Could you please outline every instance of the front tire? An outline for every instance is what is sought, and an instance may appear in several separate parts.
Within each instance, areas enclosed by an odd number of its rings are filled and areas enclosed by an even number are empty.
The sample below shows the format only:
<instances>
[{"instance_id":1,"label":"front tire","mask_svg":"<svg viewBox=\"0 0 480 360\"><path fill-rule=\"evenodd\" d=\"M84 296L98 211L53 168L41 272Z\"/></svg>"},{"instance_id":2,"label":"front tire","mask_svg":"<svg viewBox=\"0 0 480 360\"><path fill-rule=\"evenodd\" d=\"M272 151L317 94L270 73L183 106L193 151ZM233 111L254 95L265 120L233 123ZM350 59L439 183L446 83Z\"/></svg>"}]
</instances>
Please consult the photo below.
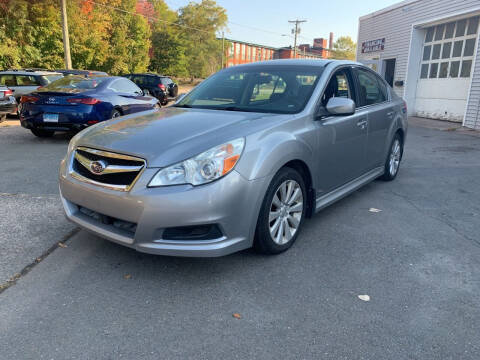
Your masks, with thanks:
<instances>
[{"instance_id":1,"label":"front tire","mask_svg":"<svg viewBox=\"0 0 480 360\"><path fill-rule=\"evenodd\" d=\"M48 130L40 129L32 128L34 129L30 129L33 134L38 137L43 138L48 138L53 136L55 132L52 130Z\"/></svg>"},{"instance_id":2,"label":"front tire","mask_svg":"<svg viewBox=\"0 0 480 360\"><path fill-rule=\"evenodd\" d=\"M397 133L392 141L388 155L385 164L384 174L381 178L385 181L391 181L395 179L398 173L403 154L403 143L401 138L399 134Z\"/></svg>"},{"instance_id":3,"label":"front tire","mask_svg":"<svg viewBox=\"0 0 480 360\"><path fill-rule=\"evenodd\" d=\"M0 123L4 122L5 120L6 122L6 115L0 115Z\"/></svg>"},{"instance_id":4,"label":"front tire","mask_svg":"<svg viewBox=\"0 0 480 360\"><path fill-rule=\"evenodd\" d=\"M307 200L307 194L304 181L301 175L296 170L286 167L280 170L275 176L267 190L260 212L257 224L255 235L254 246L256 250L264 254L278 254L287 250L293 245L298 236L305 217Z\"/></svg>"}]
</instances>

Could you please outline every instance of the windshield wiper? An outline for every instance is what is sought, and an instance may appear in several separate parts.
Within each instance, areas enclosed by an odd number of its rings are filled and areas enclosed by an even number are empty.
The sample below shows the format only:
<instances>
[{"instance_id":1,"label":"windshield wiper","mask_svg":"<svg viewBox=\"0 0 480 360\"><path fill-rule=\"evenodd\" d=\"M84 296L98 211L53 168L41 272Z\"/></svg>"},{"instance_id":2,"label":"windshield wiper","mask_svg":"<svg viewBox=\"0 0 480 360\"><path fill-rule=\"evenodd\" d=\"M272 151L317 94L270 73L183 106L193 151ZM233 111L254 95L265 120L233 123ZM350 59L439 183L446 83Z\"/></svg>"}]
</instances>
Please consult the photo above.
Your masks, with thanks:
<instances>
[{"instance_id":1,"label":"windshield wiper","mask_svg":"<svg viewBox=\"0 0 480 360\"><path fill-rule=\"evenodd\" d=\"M254 109L238 107L234 106L228 106L226 107L213 107L210 109L229 111L233 111L250 112L258 112L258 110Z\"/></svg>"},{"instance_id":2,"label":"windshield wiper","mask_svg":"<svg viewBox=\"0 0 480 360\"><path fill-rule=\"evenodd\" d=\"M186 108L192 108L192 106L187 104L176 104L178 105L173 105L173 107Z\"/></svg>"}]
</instances>

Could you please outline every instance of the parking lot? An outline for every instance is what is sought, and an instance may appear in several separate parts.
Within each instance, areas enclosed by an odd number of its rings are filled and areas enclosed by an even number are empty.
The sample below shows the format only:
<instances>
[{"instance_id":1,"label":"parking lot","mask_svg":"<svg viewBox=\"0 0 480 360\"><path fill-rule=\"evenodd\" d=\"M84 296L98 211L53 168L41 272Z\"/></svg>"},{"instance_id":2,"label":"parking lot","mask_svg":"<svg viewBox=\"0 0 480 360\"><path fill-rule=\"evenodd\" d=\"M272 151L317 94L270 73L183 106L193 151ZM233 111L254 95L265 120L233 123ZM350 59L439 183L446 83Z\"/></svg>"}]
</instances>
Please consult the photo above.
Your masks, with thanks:
<instances>
[{"instance_id":1,"label":"parking lot","mask_svg":"<svg viewBox=\"0 0 480 360\"><path fill-rule=\"evenodd\" d=\"M226 257L210 259L172 258L141 254L81 231L65 220L58 195L57 174L59 162L66 152L69 137L61 134L49 139L36 139L30 132L16 125L0 127L0 287L0 359L234 359L238 358L281 359L477 359L480 351L480 137L457 131L441 130L415 119L410 126L402 168L397 179L389 183L376 181L318 214L307 222L300 237L291 250L278 256L266 257L249 250ZM358 295L369 295L371 301L362 301Z\"/></svg>"}]
</instances>

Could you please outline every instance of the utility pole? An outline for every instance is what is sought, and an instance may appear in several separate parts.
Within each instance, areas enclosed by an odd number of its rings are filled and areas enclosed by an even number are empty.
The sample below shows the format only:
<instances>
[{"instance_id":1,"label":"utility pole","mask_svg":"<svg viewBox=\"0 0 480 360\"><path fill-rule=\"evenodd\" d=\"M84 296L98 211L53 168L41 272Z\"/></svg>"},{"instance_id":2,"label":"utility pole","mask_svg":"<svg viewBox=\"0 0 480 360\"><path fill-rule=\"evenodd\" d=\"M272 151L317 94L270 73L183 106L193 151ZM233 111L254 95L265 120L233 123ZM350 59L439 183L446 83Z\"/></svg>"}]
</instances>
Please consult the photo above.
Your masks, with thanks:
<instances>
[{"instance_id":1,"label":"utility pole","mask_svg":"<svg viewBox=\"0 0 480 360\"><path fill-rule=\"evenodd\" d=\"M67 11L66 0L60 0L61 2L62 20L63 40L64 48L64 52L65 68L67 69L71 69L72 67L70 53L69 35L68 28Z\"/></svg>"},{"instance_id":2,"label":"utility pole","mask_svg":"<svg viewBox=\"0 0 480 360\"><path fill-rule=\"evenodd\" d=\"M292 29L292 33L294 34L294 58L296 58L297 50L297 37L300 32L299 24L302 23L306 22L308 20L300 20L296 19L296 20L289 21L289 23L294 23L295 25L295 29Z\"/></svg>"},{"instance_id":3,"label":"utility pole","mask_svg":"<svg viewBox=\"0 0 480 360\"><path fill-rule=\"evenodd\" d=\"M224 68L225 60L224 62L225 52L225 40L224 31L222 31L222 64L221 68L223 69Z\"/></svg>"}]
</instances>

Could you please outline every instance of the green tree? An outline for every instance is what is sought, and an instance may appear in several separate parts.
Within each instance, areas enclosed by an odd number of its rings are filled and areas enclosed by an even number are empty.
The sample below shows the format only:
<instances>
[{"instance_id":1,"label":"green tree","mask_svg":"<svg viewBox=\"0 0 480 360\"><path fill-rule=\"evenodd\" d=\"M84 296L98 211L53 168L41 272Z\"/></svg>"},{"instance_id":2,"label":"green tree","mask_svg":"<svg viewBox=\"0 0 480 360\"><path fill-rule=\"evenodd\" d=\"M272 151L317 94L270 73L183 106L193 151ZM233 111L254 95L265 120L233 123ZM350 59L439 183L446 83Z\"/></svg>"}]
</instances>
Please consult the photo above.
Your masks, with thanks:
<instances>
[{"instance_id":1,"label":"green tree","mask_svg":"<svg viewBox=\"0 0 480 360\"><path fill-rule=\"evenodd\" d=\"M53 68L59 66L63 63L63 57L62 36L60 22L60 15L58 9L58 4L53 0L34 1L18 0L3 0L0 4L0 29L5 30L0 33L1 48L0 57L0 67L17 67L21 66L26 67L40 67Z\"/></svg>"},{"instance_id":2,"label":"green tree","mask_svg":"<svg viewBox=\"0 0 480 360\"><path fill-rule=\"evenodd\" d=\"M150 70L158 73L179 76L187 76L187 60L185 55L186 47L186 43L177 25L178 19L178 14L174 11L170 10L164 0L150 0L153 6L155 19L152 25L152 40L151 60L149 68Z\"/></svg>"},{"instance_id":3,"label":"green tree","mask_svg":"<svg viewBox=\"0 0 480 360\"><path fill-rule=\"evenodd\" d=\"M216 34L226 27L227 19L226 10L216 4L215 0L203 0L199 3L191 2L186 6L179 9L179 16L178 23L182 28L181 32L186 46L185 53L187 60L188 66L186 70L190 78L199 77L205 77L209 75L220 68L222 52L222 43L217 39Z\"/></svg>"},{"instance_id":4,"label":"green tree","mask_svg":"<svg viewBox=\"0 0 480 360\"><path fill-rule=\"evenodd\" d=\"M101 69L114 74L120 74L130 72L143 72L147 70L149 63L149 52L151 45L150 38L151 32L146 18L139 14L132 14L136 9L137 0L116 0L112 1L108 1L108 5L120 8L128 12L122 12L116 11L112 17L111 30L109 41L110 45L105 63Z\"/></svg>"},{"instance_id":5,"label":"green tree","mask_svg":"<svg viewBox=\"0 0 480 360\"><path fill-rule=\"evenodd\" d=\"M338 38L336 42L334 42L333 46L333 50L330 58L350 60L355 60L356 56L356 43L348 36L343 36Z\"/></svg>"}]
</instances>

